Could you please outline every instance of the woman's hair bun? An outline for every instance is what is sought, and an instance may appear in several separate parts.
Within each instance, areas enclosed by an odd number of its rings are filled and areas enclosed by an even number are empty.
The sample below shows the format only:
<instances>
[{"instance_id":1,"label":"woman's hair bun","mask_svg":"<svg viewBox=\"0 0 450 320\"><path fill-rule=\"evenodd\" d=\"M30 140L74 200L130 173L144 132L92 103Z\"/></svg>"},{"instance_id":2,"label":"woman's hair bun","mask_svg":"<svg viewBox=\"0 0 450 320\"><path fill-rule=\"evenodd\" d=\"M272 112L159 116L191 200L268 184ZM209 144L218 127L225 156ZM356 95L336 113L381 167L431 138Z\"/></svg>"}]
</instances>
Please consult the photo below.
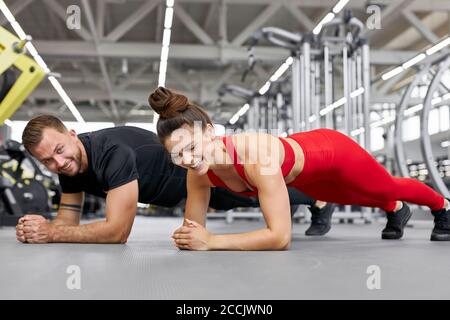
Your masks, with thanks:
<instances>
[{"instance_id":1,"label":"woman's hair bun","mask_svg":"<svg viewBox=\"0 0 450 320\"><path fill-rule=\"evenodd\" d=\"M187 97L181 94L176 93L166 88L162 87L159 87L149 96L148 101L151 107L163 118L171 118L184 111L189 108L189 101Z\"/></svg>"}]
</instances>

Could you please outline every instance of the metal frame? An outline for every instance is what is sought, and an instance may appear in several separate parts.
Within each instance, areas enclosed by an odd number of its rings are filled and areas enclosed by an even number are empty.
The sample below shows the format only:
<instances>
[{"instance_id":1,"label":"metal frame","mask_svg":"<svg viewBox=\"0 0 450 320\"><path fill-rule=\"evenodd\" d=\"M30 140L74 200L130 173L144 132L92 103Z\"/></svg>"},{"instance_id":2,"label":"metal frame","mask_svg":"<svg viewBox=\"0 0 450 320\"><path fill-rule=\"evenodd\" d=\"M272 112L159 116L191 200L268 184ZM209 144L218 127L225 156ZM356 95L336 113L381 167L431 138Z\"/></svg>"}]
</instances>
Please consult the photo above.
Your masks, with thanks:
<instances>
[{"instance_id":1,"label":"metal frame","mask_svg":"<svg viewBox=\"0 0 450 320\"><path fill-rule=\"evenodd\" d=\"M450 65L450 55L446 59L439 64L438 69L431 82L424 101L421 116L421 137L420 139L422 152L429 175L436 189L443 195L448 198L450 198L450 192L443 181L436 167L429 134L428 133L428 124L429 114L432 108L431 101L436 90L440 84L441 78L445 71L449 69Z\"/></svg>"},{"instance_id":2,"label":"metal frame","mask_svg":"<svg viewBox=\"0 0 450 320\"><path fill-rule=\"evenodd\" d=\"M404 113L410 105L410 101L412 92L420 83L424 75L428 73L432 64L428 63L423 65L412 81L407 88L403 95L400 103L397 108L396 113L394 137L394 154L396 161L397 166L401 176L405 177L409 177L409 171L407 166L404 148L403 137L403 131Z\"/></svg>"}]
</instances>

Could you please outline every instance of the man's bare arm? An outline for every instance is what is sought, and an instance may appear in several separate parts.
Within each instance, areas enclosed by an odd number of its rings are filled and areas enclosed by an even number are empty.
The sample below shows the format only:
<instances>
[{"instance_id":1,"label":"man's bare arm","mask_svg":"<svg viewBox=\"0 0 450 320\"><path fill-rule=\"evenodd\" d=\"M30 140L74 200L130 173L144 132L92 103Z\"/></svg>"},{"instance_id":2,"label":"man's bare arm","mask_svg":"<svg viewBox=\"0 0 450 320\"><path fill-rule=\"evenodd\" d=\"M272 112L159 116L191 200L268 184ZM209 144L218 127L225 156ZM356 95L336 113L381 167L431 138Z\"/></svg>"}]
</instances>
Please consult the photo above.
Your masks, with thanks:
<instances>
[{"instance_id":1,"label":"man's bare arm","mask_svg":"<svg viewBox=\"0 0 450 320\"><path fill-rule=\"evenodd\" d=\"M64 193L62 194L58 211L56 218L51 222L54 225L67 225L74 226L79 225L80 221L82 208L84 201L84 196L83 191L79 193Z\"/></svg>"},{"instance_id":2,"label":"man's bare arm","mask_svg":"<svg viewBox=\"0 0 450 320\"><path fill-rule=\"evenodd\" d=\"M84 201L84 195L81 191L80 193L62 193L60 203L57 215L50 224L41 214L27 214L19 219L16 229L16 238L21 242L27 242L26 235L31 238L35 238L35 230L41 229L43 237L39 237L41 240L48 239L48 235L46 235L52 226L61 225L74 226L79 225L83 201ZM48 224L48 231L44 230L46 224ZM28 233L24 233L26 229Z\"/></svg>"},{"instance_id":3,"label":"man's bare arm","mask_svg":"<svg viewBox=\"0 0 450 320\"><path fill-rule=\"evenodd\" d=\"M131 230L136 212L138 197L138 186L137 179L122 186L116 188L109 191L106 200L106 220L82 225L66 225L57 223L51 228L50 237L50 242L65 242L88 243L125 243ZM71 207L67 205L64 211L64 218L61 214L60 222L67 222L65 217Z\"/></svg>"}]
</instances>

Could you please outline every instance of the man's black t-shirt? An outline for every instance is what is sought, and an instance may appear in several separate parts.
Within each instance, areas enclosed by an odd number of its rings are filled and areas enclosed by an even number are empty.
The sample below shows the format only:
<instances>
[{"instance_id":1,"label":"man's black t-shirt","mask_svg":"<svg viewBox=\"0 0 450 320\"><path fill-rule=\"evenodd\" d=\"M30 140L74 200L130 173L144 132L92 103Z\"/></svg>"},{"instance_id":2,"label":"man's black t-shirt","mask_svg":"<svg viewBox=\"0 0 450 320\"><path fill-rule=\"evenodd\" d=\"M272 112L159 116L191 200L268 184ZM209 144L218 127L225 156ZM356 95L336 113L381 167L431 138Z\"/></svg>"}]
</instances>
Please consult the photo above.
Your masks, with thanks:
<instances>
[{"instance_id":1,"label":"man's black t-shirt","mask_svg":"<svg viewBox=\"0 0 450 320\"><path fill-rule=\"evenodd\" d=\"M105 198L106 192L132 181L138 178L139 192L139 202L168 207L176 206L186 195L186 170L173 164L170 157L155 134L143 129L127 126L110 128L88 133L80 134L79 138L86 150L88 161L88 169L83 173L72 177L59 175L60 184L64 193L73 193L84 192Z\"/></svg>"}]
</instances>

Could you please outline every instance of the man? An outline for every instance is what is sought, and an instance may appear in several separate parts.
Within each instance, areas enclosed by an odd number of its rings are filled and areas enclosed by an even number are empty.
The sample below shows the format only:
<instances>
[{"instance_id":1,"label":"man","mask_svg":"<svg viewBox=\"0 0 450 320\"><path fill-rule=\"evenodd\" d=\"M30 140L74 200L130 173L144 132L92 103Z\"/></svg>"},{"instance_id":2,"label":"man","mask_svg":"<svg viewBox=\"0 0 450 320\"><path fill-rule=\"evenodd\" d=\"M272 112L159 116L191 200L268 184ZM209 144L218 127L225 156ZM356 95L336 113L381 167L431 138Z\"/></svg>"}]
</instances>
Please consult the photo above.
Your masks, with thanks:
<instances>
[{"instance_id":1,"label":"man","mask_svg":"<svg viewBox=\"0 0 450 320\"><path fill-rule=\"evenodd\" d=\"M175 206L186 197L186 170L173 164L170 157L154 133L134 127L118 127L77 135L74 130L68 130L58 118L48 115L41 115L30 120L23 132L22 141L25 147L32 155L52 172L58 174L62 190L60 206L56 217L51 223L39 215L27 215L21 218L16 228L17 239L22 242L35 243L62 242L93 243L125 243L131 231L136 212L137 202L169 207ZM312 225L312 233L323 234L329 231L329 223L334 206L318 202L298 192L291 195L291 201L295 204L310 204L312 211L327 219L312 219L320 222ZM80 225L80 216L84 196L84 192L106 198L105 220ZM210 204L211 208L227 210L236 207L253 207L258 205L257 201L238 196L224 189L212 188Z\"/></svg>"}]
</instances>

